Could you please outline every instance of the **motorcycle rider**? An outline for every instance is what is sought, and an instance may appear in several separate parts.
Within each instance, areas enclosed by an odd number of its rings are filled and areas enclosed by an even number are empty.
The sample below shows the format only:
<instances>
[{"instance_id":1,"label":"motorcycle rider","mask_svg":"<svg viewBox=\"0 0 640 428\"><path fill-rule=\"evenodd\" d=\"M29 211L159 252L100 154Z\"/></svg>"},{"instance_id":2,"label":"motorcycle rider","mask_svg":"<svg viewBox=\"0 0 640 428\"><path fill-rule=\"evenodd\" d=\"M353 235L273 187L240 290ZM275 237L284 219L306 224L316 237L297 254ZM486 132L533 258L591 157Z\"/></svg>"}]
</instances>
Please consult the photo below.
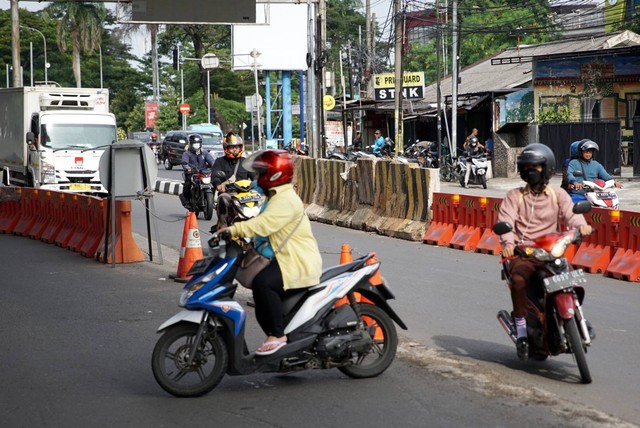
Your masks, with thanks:
<instances>
[{"instance_id":1,"label":"motorcycle rider","mask_svg":"<svg viewBox=\"0 0 640 428\"><path fill-rule=\"evenodd\" d=\"M182 155L182 165L184 173L183 193L179 197L182 204L187 210L192 211L192 208L189 203L191 196L191 178L194 173L207 167L212 167L214 163L214 160L210 153L202 149L202 136L199 134L190 134L188 138L188 147Z\"/></svg>"},{"instance_id":2,"label":"motorcycle rider","mask_svg":"<svg viewBox=\"0 0 640 428\"><path fill-rule=\"evenodd\" d=\"M229 211L229 207L232 203L231 198L226 192L226 185L235 181L248 179L253 181L255 174L246 170L244 166L244 145L242 139L237 135L232 132L228 132L223 139L223 147L225 155L216 159L212 168L213 183L219 193L218 200L218 210L217 210L219 225L223 227L227 225L226 215ZM218 176L219 171L224 172L224 178Z\"/></svg>"},{"instance_id":3,"label":"motorcycle rider","mask_svg":"<svg viewBox=\"0 0 640 428\"><path fill-rule=\"evenodd\" d=\"M557 231L559 217L569 227L579 227L581 235L589 235L592 231L582 214L572 213L573 203L569 195L561 189L549 186L549 181L555 170L555 157L550 148L543 144L536 143L527 146L517 158L517 169L526 186L510 190L504 198L499 211L498 221L509 222L513 227L512 232L501 235L502 256L510 259L509 269L511 277L510 289L513 308L512 315L517 332L517 354L520 360L526 360L528 356L528 341L526 320L527 308L527 288L529 280L536 270L545 263L528 257L514 256L514 249L517 243L532 240Z\"/></svg>"},{"instance_id":4,"label":"motorcycle rider","mask_svg":"<svg viewBox=\"0 0 640 428\"><path fill-rule=\"evenodd\" d=\"M473 128L472 132L466 139L463 145L463 149L465 153L467 161L467 165L465 173L464 188L469 188L468 184L470 176L471 171L472 157L484 152L485 148L479 141L477 137L478 132L478 128Z\"/></svg>"},{"instance_id":5,"label":"motorcycle rider","mask_svg":"<svg viewBox=\"0 0 640 428\"><path fill-rule=\"evenodd\" d=\"M583 139L578 146L578 158L570 161L567 167L567 180L569 184L569 190L570 194L575 195L573 199L578 200L583 199L585 194L583 187L583 181L593 181L597 179L601 179L607 181L613 178L598 161L594 160L595 152L599 150L598 144L593 141L588 139ZM617 179L614 183L615 188L622 188L622 184ZM574 171L582 171L582 176L577 178L574 174Z\"/></svg>"},{"instance_id":6,"label":"motorcycle rider","mask_svg":"<svg viewBox=\"0 0 640 428\"><path fill-rule=\"evenodd\" d=\"M263 344L256 350L256 355L269 355L276 352L288 342L284 330L284 317L282 301L289 291L309 287L319 283L322 267L322 261L317 242L312 232L310 222L304 211L304 205L292 186L294 164L288 153L281 150L266 150L259 153L249 161L249 168L257 173L257 184L266 192L267 198L266 208L257 216L242 222L237 222L227 228L218 229L220 234L227 232L233 237L268 237L271 247L279 250L269 265L254 278L252 291L255 303L255 311L257 320L267 337Z\"/></svg>"}]
</instances>

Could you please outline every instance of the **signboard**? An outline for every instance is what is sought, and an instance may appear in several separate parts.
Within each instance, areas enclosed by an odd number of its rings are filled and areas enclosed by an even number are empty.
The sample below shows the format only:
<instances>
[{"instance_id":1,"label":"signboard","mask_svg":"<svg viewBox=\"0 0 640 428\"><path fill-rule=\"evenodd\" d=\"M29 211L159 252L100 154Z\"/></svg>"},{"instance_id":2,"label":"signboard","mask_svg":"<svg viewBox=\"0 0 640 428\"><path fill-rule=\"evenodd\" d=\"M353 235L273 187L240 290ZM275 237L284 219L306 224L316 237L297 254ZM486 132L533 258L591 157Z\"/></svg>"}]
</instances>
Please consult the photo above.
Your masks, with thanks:
<instances>
[{"instance_id":1,"label":"signboard","mask_svg":"<svg viewBox=\"0 0 640 428\"><path fill-rule=\"evenodd\" d=\"M380 74L375 74L373 79L374 85L374 97L376 101L390 101L395 99L395 77L394 73L384 73ZM405 72L403 75L403 80L402 91L403 99L420 99L424 98L424 72Z\"/></svg>"},{"instance_id":2,"label":"signboard","mask_svg":"<svg viewBox=\"0 0 640 428\"><path fill-rule=\"evenodd\" d=\"M323 108L326 110L331 110L335 107L336 103L334 97L330 95L325 95L323 98Z\"/></svg>"},{"instance_id":3,"label":"signboard","mask_svg":"<svg viewBox=\"0 0 640 428\"><path fill-rule=\"evenodd\" d=\"M190 105L186 103L182 103L181 105L180 103L179 109L180 113L184 114L188 114L190 111Z\"/></svg>"},{"instance_id":4,"label":"signboard","mask_svg":"<svg viewBox=\"0 0 640 428\"><path fill-rule=\"evenodd\" d=\"M211 0L207 1L197 0L183 0L177 3L173 0L132 0L132 22L168 23L194 23L203 24L226 23L256 23L257 8L255 0Z\"/></svg>"},{"instance_id":5,"label":"signboard","mask_svg":"<svg viewBox=\"0 0 640 428\"><path fill-rule=\"evenodd\" d=\"M158 108L158 102L145 102L145 125L146 129L155 129L155 122L157 118Z\"/></svg>"}]
</instances>

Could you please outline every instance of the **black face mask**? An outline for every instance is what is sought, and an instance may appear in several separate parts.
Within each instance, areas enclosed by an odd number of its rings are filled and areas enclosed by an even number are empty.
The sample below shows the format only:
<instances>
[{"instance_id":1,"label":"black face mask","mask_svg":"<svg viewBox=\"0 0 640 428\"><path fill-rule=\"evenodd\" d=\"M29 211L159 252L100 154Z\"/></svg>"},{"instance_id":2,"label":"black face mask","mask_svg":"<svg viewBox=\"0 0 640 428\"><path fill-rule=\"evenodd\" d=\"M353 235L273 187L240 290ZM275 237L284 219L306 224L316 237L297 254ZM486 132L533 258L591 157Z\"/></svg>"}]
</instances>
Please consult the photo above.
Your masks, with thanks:
<instances>
[{"instance_id":1,"label":"black face mask","mask_svg":"<svg viewBox=\"0 0 640 428\"><path fill-rule=\"evenodd\" d=\"M532 168L529 168L521 171L521 178L531 186L535 186L543 183L544 181L542 172Z\"/></svg>"}]
</instances>

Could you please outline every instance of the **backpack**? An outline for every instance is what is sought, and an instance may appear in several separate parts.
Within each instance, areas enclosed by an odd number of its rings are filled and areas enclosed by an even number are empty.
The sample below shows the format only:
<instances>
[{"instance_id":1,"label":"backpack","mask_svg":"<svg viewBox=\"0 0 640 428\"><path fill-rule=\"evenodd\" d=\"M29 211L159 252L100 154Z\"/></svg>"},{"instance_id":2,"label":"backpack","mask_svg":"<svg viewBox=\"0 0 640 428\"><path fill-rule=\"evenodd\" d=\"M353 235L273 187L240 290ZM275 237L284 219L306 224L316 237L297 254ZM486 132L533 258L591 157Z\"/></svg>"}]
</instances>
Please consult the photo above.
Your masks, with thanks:
<instances>
[{"instance_id":1,"label":"backpack","mask_svg":"<svg viewBox=\"0 0 640 428\"><path fill-rule=\"evenodd\" d=\"M560 187L564 189L565 191L569 192L569 184L567 174L568 166L571 160L578 158L578 148L580 144L584 140L580 140L572 143L570 147L570 157L564 160L562 166L562 181Z\"/></svg>"}]
</instances>

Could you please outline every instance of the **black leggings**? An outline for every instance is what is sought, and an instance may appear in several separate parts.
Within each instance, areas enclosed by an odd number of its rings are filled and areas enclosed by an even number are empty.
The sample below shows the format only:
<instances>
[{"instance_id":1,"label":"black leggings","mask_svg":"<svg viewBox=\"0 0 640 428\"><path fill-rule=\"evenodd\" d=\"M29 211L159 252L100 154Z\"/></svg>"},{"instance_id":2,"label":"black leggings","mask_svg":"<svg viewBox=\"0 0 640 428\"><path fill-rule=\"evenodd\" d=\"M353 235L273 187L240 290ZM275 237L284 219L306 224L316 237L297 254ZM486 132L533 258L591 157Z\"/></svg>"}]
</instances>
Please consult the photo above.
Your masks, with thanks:
<instances>
[{"instance_id":1,"label":"black leggings","mask_svg":"<svg viewBox=\"0 0 640 428\"><path fill-rule=\"evenodd\" d=\"M269 336L280 337L284 336L284 317L282 300L285 296L282 273L275 257L270 264L255 277L252 290L255 303L255 312L257 320L264 332Z\"/></svg>"}]
</instances>

